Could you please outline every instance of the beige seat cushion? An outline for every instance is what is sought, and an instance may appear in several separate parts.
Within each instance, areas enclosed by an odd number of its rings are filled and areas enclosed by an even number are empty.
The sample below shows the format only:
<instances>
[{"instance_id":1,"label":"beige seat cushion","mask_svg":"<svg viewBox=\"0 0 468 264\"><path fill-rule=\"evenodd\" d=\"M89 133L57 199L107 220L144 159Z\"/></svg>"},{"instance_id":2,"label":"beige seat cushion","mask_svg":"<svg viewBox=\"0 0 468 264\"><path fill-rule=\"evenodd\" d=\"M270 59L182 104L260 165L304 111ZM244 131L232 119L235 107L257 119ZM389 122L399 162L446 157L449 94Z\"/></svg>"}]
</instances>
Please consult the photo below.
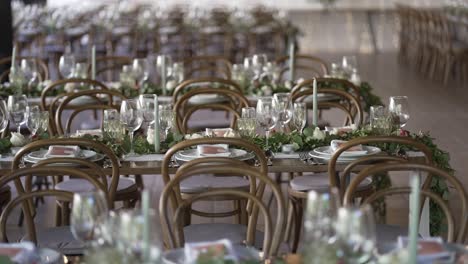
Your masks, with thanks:
<instances>
[{"instance_id":1,"label":"beige seat cushion","mask_svg":"<svg viewBox=\"0 0 468 264\"><path fill-rule=\"evenodd\" d=\"M88 181L84 179L69 179L59 183L55 186L55 189L60 190L72 192L86 192L93 191L94 189L93 185ZM120 177L118 185L117 191L122 191L134 186L136 184L134 179L125 177ZM110 179L107 180L110 181Z\"/></svg>"},{"instance_id":2,"label":"beige seat cushion","mask_svg":"<svg viewBox=\"0 0 468 264\"><path fill-rule=\"evenodd\" d=\"M198 175L186 179L180 182L181 193L198 193L205 190L210 189L221 188L244 189L248 189L250 185L249 180L245 178L241 177L236 177L232 176L224 177L219 176L219 177L212 175Z\"/></svg>"},{"instance_id":3,"label":"beige seat cushion","mask_svg":"<svg viewBox=\"0 0 468 264\"><path fill-rule=\"evenodd\" d=\"M329 177L327 173L318 173L310 175L296 177L290 181L290 185L293 190L298 191L310 191L312 190L320 192L325 192L329 190ZM362 190L370 187L373 181L369 178L367 178L359 184L358 190ZM357 175L352 173L350 177L352 181L352 179Z\"/></svg>"},{"instance_id":4,"label":"beige seat cushion","mask_svg":"<svg viewBox=\"0 0 468 264\"><path fill-rule=\"evenodd\" d=\"M83 243L75 239L70 229L70 225L50 228L37 230L38 248L48 248L56 250L65 255L78 255L83 254L84 247ZM29 240L27 236L22 238L22 241L27 241Z\"/></svg>"}]
</instances>

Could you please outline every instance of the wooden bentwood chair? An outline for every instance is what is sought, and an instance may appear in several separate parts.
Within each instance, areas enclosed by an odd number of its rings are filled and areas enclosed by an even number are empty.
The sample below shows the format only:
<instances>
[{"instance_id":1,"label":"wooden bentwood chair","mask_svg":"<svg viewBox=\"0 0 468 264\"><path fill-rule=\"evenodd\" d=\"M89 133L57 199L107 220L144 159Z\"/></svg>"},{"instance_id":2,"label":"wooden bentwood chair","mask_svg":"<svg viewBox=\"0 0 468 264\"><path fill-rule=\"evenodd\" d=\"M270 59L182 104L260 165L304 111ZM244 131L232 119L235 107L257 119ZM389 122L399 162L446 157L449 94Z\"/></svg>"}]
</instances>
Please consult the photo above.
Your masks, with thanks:
<instances>
[{"instance_id":1,"label":"wooden bentwood chair","mask_svg":"<svg viewBox=\"0 0 468 264\"><path fill-rule=\"evenodd\" d=\"M168 182L163 191L160 206L161 220L168 234L172 247L182 247L185 241L192 242L196 240L216 239L225 238L230 239L234 244L238 244L244 241L248 245L258 245L256 242L255 228L257 215L253 213L249 215L249 222L248 226L240 225L218 224L212 223L207 225L201 224L183 227L182 220L182 216L189 211L192 203L199 200L215 199L215 197L230 197L238 199L245 199L252 203L254 207L259 209L264 217L265 235L261 246L266 257L276 256L278 249L283 237L284 211L284 203L280 189L266 174L248 165L241 161L229 158L211 157L193 160L186 163L179 168L175 176ZM244 190L234 189L226 187L207 189L196 194L188 198L183 199L177 190L182 180L187 179L192 176L204 173L211 173L218 174L227 172L231 174L242 175L249 178L250 185L248 189ZM262 201L263 191L256 192L255 181L260 181L262 185L270 187L274 194L278 205L278 209L274 228L269 211ZM181 200L176 207L172 221L169 219L167 206L171 195ZM195 230L202 236L197 238L186 235L185 234ZM198 230L201 228L205 229L208 228L214 231L218 231L218 234L209 234L212 232L205 232Z\"/></svg>"},{"instance_id":2,"label":"wooden bentwood chair","mask_svg":"<svg viewBox=\"0 0 468 264\"><path fill-rule=\"evenodd\" d=\"M455 223L453 215L446 202L442 197L428 189L423 187L421 194L424 197L429 198L439 206L443 211L447 220L448 228L446 242L464 243L465 239L468 221L468 196L462 184L456 177L445 171L431 165L416 163L398 163L396 164L381 164L368 167L361 171L351 182L344 195L344 205L348 205L352 203L352 200L355 195L356 188L362 180L374 174L383 173L394 171L421 171L426 172L430 175L439 177L445 180L453 186L457 190L461 207L460 218L458 222L459 227L455 229ZM405 194L409 195L411 192L411 188L407 187L394 187L382 190L379 190L366 198L362 204L368 204L380 198L391 195Z\"/></svg>"}]
</instances>

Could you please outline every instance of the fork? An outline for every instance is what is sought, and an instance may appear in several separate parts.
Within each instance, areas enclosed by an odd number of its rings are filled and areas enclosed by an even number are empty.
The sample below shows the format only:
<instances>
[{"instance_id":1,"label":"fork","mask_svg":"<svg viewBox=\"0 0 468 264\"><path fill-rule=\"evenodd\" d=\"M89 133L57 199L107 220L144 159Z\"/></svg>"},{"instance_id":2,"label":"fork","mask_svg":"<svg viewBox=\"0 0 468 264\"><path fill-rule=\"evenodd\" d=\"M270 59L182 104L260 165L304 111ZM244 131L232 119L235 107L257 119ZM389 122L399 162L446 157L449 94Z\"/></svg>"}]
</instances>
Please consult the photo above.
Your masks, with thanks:
<instances>
[{"instance_id":1,"label":"fork","mask_svg":"<svg viewBox=\"0 0 468 264\"><path fill-rule=\"evenodd\" d=\"M299 159L303 162L307 164L309 164L309 160L310 158L308 152L299 152Z\"/></svg>"}]
</instances>

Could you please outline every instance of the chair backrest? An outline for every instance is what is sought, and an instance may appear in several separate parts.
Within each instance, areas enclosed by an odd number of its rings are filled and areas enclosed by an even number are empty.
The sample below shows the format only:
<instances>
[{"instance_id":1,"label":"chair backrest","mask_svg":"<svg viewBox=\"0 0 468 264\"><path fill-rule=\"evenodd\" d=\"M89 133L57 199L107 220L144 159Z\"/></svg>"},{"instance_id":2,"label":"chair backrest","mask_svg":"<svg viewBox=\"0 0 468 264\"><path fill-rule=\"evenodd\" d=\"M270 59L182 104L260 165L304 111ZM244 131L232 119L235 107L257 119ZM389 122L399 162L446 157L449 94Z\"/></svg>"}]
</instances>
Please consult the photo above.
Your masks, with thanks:
<instances>
[{"instance_id":1,"label":"chair backrest","mask_svg":"<svg viewBox=\"0 0 468 264\"><path fill-rule=\"evenodd\" d=\"M320 78L315 78L317 81L317 88L321 88L340 89L352 94L354 96L359 100L361 100L361 95L358 88L354 84L349 81L344 79L332 78L326 78L322 77ZM292 89L291 93L296 93L302 90L312 89L314 79L307 79L298 84L294 87Z\"/></svg>"},{"instance_id":2,"label":"chair backrest","mask_svg":"<svg viewBox=\"0 0 468 264\"><path fill-rule=\"evenodd\" d=\"M339 156L345 151L354 146L361 145L382 145L386 143L393 144L398 144L415 151L421 151L424 155L422 163L432 164L432 151L424 144L414 139L409 137L397 136L369 136L367 137L360 137L349 141L342 145L335 151L333 155L329 161L328 168L330 187L340 187L340 184L337 178L337 171L336 167L338 160ZM426 190L430 187L431 179L431 175L428 175L423 185L423 189ZM387 153L393 155L398 155L398 153Z\"/></svg>"},{"instance_id":3,"label":"chair backrest","mask_svg":"<svg viewBox=\"0 0 468 264\"><path fill-rule=\"evenodd\" d=\"M21 203L27 227L28 238L37 245L36 231L33 216L32 198L36 197L51 196L56 196L61 198L65 198L65 201L71 202L73 194L69 192L54 190L28 190L22 183L22 179L26 178L26 182L33 175L37 176L66 175L86 180L90 182L94 187L97 190L103 191L106 195L107 202L110 204L110 200L107 194L107 188L96 178L78 169L74 168L43 166L40 167L16 169L4 175L0 180L0 186L5 186L13 182L17 190L18 196L7 204L0 218L1 237L2 241L8 242L6 231L6 222L8 217L14 208Z\"/></svg>"},{"instance_id":4,"label":"chair backrest","mask_svg":"<svg viewBox=\"0 0 468 264\"><path fill-rule=\"evenodd\" d=\"M443 211L447 219L448 228L447 235L447 242L451 242L464 243L465 235L468 222L468 199L467 194L461 182L455 177L449 173L432 165L416 163L394 163L392 164L381 164L367 167L358 174L351 182L345 193L344 200L345 205L350 203L354 193L361 182L370 175L387 172L396 171L419 171L426 172L430 175L437 176L445 180L453 186L457 190L459 197L458 202L461 206L460 218L459 223L459 228L455 229L455 223L454 218L449 208L443 198L437 194L423 187L421 193L423 195L433 200ZM378 191L364 200L364 204L371 203L377 199L390 195L401 194L411 194L411 188L405 187L392 187L390 188Z\"/></svg>"},{"instance_id":5,"label":"chair backrest","mask_svg":"<svg viewBox=\"0 0 468 264\"><path fill-rule=\"evenodd\" d=\"M197 56L195 57L190 57L183 60L185 78L190 79L206 77L213 77L217 78L230 79L231 77L232 64L228 59L222 56Z\"/></svg>"},{"instance_id":6,"label":"chair backrest","mask_svg":"<svg viewBox=\"0 0 468 264\"><path fill-rule=\"evenodd\" d=\"M301 54L296 54L294 64L294 68L296 72L300 71L302 73L306 73L308 76L300 76L310 80L313 77L322 77L328 74L328 63L322 59L318 57L309 55ZM281 79L283 79L284 74L290 71L290 68L288 63L289 59L289 54L276 59L276 63L281 66Z\"/></svg>"},{"instance_id":7,"label":"chair backrest","mask_svg":"<svg viewBox=\"0 0 468 264\"><path fill-rule=\"evenodd\" d=\"M84 111L93 110L100 110L113 109L120 110L120 102L128 98L119 92L112 90L88 90L79 92L66 94L62 97L55 100L62 100L55 111L50 110L48 113L55 112L55 127L58 135L68 135L70 132L72 123L77 116ZM73 110L72 111L66 123L65 130L62 124L62 117L67 109ZM89 98L91 100L77 106L76 103L80 98L85 99ZM58 103L52 102L56 105Z\"/></svg>"},{"instance_id":8,"label":"chair backrest","mask_svg":"<svg viewBox=\"0 0 468 264\"><path fill-rule=\"evenodd\" d=\"M49 111L49 133L56 134L56 129L54 119L56 109L61 99L66 93L63 89L68 85L88 85L94 87L94 89L101 89L105 90L109 89L102 83L91 79L86 79L72 78L70 79L65 79L56 81L45 87L41 93L41 102L40 106L42 111Z\"/></svg>"},{"instance_id":9,"label":"chair backrest","mask_svg":"<svg viewBox=\"0 0 468 264\"><path fill-rule=\"evenodd\" d=\"M208 78L202 78L190 79L186 80L178 85L174 90L173 95L173 102L176 103L179 97L180 97L189 90L203 88L217 88L221 87L232 90L242 93L242 89L239 84L231 80L225 79L206 77Z\"/></svg>"},{"instance_id":10,"label":"chair backrest","mask_svg":"<svg viewBox=\"0 0 468 264\"><path fill-rule=\"evenodd\" d=\"M122 70L122 66L132 64L132 58L124 56L106 56L104 57L100 57L96 58L96 78L102 80L111 81L115 79ZM89 65L88 69L89 77L91 74L91 65Z\"/></svg>"},{"instance_id":11,"label":"chair backrest","mask_svg":"<svg viewBox=\"0 0 468 264\"><path fill-rule=\"evenodd\" d=\"M15 156L12 163L12 170L18 169L22 163L23 157L32 152L54 145L66 146L67 145L79 146L82 149L90 149L96 152L96 153L104 155L105 158L109 160L112 167L109 174L111 177L110 182L107 188L107 192L109 193L109 197L110 201L114 201L120 176L119 169L120 164L118 159L114 153L110 148L103 144L99 142L87 139L81 138L60 138L58 139L50 139L38 140L30 143L20 149Z\"/></svg>"},{"instance_id":12,"label":"chair backrest","mask_svg":"<svg viewBox=\"0 0 468 264\"><path fill-rule=\"evenodd\" d=\"M322 101L318 103L318 109L326 109L335 108L340 110L345 113L344 125L354 124L358 125L362 124L364 119L363 115L363 111L359 100L354 96L350 93L341 90L335 89L325 88L316 89L318 93L331 96L332 100ZM307 89L303 90L296 90L292 95L292 102L310 102L313 100L306 100L308 99L312 99L313 93L313 89Z\"/></svg>"},{"instance_id":13,"label":"chair backrest","mask_svg":"<svg viewBox=\"0 0 468 264\"><path fill-rule=\"evenodd\" d=\"M217 197L226 195L238 198L247 199L259 208L264 218L265 234L263 248L266 257L276 256L280 244L284 233L285 207L280 188L267 174L252 167L241 161L229 158L210 157L193 160L182 165L177 171L174 177L168 183L162 192L160 206L161 220L168 233L170 240L175 247L181 247L184 243L184 238L181 221L183 215L191 204L201 199ZM175 230L171 229L168 214L168 203L171 193L177 193L179 183L183 180L195 175L206 174L216 174L229 173L229 175L236 175L249 177L251 184L249 191L243 191L225 188L218 188L200 192L193 196L182 201L175 210L174 216L171 224ZM263 192L257 192L254 183L258 181L271 188L278 206L274 233L272 234L272 220L268 210L262 200ZM255 238L255 229L250 226L256 224L258 215L252 213L249 218L249 224L246 241L248 245L253 245Z\"/></svg>"},{"instance_id":14,"label":"chair backrest","mask_svg":"<svg viewBox=\"0 0 468 264\"><path fill-rule=\"evenodd\" d=\"M185 134L191 132L188 127L188 122L193 114L199 110L206 109L216 110L229 112L232 116L231 123L230 122L231 128L234 128L236 124L237 118L240 118L241 108L249 106L247 98L237 91L221 88L198 88L189 91L175 101L175 118L176 126L179 132ZM216 102L197 103L193 103L193 99L201 95L217 95Z\"/></svg>"},{"instance_id":15,"label":"chair backrest","mask_svg":"<svg viewBox=\"0 0 468 264\"><path fill-rule=\"evenodd\" d=\"M44 81L49 79L49 72L47 64L41 59L37 57L17 57L16 60L29 59L35 59L38 67L39 75L42 81ZM0 74L0 83L4 82L10 71L9 69ZM0 59L0 65L5 65L11 63L11 57L7 57Z\"/></svg>"}]
</instances>

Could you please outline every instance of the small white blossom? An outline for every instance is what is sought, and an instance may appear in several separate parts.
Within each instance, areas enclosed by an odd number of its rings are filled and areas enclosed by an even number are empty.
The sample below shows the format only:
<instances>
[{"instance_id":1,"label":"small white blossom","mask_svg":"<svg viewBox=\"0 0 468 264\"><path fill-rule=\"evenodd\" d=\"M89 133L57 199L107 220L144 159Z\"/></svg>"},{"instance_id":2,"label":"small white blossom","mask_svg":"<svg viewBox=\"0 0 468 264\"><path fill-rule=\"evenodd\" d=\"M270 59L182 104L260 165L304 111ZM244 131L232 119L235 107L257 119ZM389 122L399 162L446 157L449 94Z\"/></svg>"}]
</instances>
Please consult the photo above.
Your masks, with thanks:
<instances>
[{"instance_id":1,"label":"small white blossom","mask_svg":"<svg viewBox=\"0 0 468 264\"><path fill-rule=\"evenodd\" d=\"M320 128L318 127L316 127L313 133L313 136L312 137L317 140L323 140L326 136L325 132L320 130Z\"/></svg>"},{"instance_id":2,"label":"small white blossom","mask_svg":"<svg viewBox=\"0 0 468 264\"><path fill-rule=\"evenodd\" d=\"M153 128L149 128L147 132L147 142L150 144L154 144L154 130Z\"/></svg>"},{"instance_id":3,"label":"small white blossom","mask_svg":"<svg viewBox=\"0 0 468 264\"><path fill-rule=\"evenodd\" d=\"M262 94L266 96L271 96L273 93L273 91L271 87L266 85L262 87L261 88Z\"/></svg>"},{"instance_id":4,"label":"small white blossom","mask_svg":"<svg viewBox=\"0 0 468 264\"><path fill-rule=\"evenodd\" d=\"M174 80L169 80L166 84L166 89L170 91L174 89L177 85L177 82Z\"/></svg>"},{"instance_id":5,"label":"small white blossom","mask_svg":"<svg viewBox=\"0 0 468 264\"><path fill-rule=\"evenodd\" d=\"M204 137L200 134L196 133L192 134L187 134L183 137L188 140L193 139L201 138Z\"/></svg>"},{"instance_id":6,"label":"small white blossom","mask_svg":"<svg viewBox=\"0 0 468 264\"><path fill-rule=\"evenodd\" d=\"M76 84L74 83L69 83L65 84L64 90L68 93L70 93L74 92L75 88L76 88Z\"/></svg>"},{"instance_id":7,"label":"small white blossom","mask_svg":"<svg viewBox=\"0 0 468 264\"><path fill-rule=\"evenodd\" d=\"M10 133L12 134L10 140L11 144L16 147L21 147L27 144L28 143L28 139L19 133L14 132Z\"/></svg>"}]
</instances>

